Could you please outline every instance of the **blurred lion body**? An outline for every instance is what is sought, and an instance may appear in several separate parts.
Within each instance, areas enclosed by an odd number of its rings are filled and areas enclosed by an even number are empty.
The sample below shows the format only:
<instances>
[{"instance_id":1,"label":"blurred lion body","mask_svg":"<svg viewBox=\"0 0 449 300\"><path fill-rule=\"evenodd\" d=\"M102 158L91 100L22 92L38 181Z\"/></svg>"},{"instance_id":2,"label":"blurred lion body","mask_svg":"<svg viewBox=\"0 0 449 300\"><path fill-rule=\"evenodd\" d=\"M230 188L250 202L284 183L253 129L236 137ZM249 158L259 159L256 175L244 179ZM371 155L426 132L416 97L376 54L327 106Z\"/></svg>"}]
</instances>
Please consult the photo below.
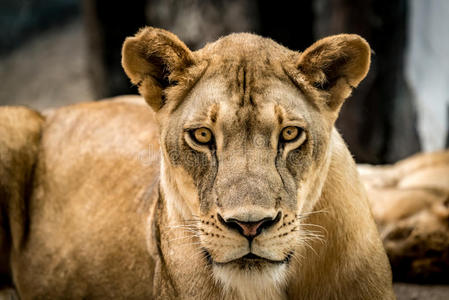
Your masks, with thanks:
<instances>
[{"instance_id":1,"label":"blurred lion body","mask_svg":"<svg viewBox=\"0 0 449 300\"><path fill-rule=\"evenodd\" d=\"M369 206L353 160L338 132L333 127L340 105L367 72L369 64L369 46L358 37L348 35L322 41L300 58L299 65L305 77L286 78L281 68L275 70L278 81L262 81L266 74L252 80L249 84L275 85L273 97L298 95L297 87L308 97L297 99L309 122L308 140L297 150L303 164L295 167L304 173L288 175L295 189L291 205L286 191L284 202L238 198L239 202L213 202L206 197L211 189L223 186L222 193L234 191L230 180L239 175L238 155L219 163L231 165L223 174L219 168L214 184L203 184L209 169L202 169L200 179L183 158L186 151L175 152L185 130L178 122L200 110L212 96L223 93L223 65L213 66L214 60L222 54L224 58L257 40L275 57L295 60L299 54L250 35L236 35L192 54L176 37L161 30L147 29L125 43L124 54L125 69L155 113L138 97L127 97L116 100L80 104L45 112L45 120L37 115L33 129L15 128L4 133L13 140L16 134L31 134L35 138L19 145L18 160L30 155L32 162L24 165L27 180L2 183L2 210L4 235L0 236L4 250L1 259L9 260L12 270L0 270L8 274L22 299L41 298L69 298L230 299L393 299L390 269L370 212ZM230 267L223 257L246 247L246 240L236 232L227 230L217 213L248 213L245 206L265 212L282 208L282 219L275 227L265 230L254 242L261 256L268 256L275 263L264 261L245 265L247 269ZM217 110L218 120L225 120L241 113L223 105ZM23 170L21 166L1 158L1 169ZM295 235L301 226L309 226L308 234L299 243ZM259 196L257 186L266 182L256 180L253 188L244 191ZM248 100L252 107L264 107L263 101L257 98ZM280 182L278 174L261 173L276 184ZM1 153L12 153L13 145L1 144ZM29 117L16 117L13 122L20 124L29 122ZM363 51L364 55L351 60L352 51ZM195 81L202 76L208 79L206 87ZM338 74L331 61L338 61L342 74ZM190 106L174 101L181 98L196 105ZM0 122L7 118L8 112L1 109ZM197 156L204 159L210 169L211 156ZM253 64L260 65L259 57L252 56ZM145 48L153 37L152 52ZM31 187L25 195L21 194L24 185ZM318 83L319 88L312 87L306 79ZM266 254L261 245L272 248ZM285 180L279 189L289 185ZM324 47L324 52L314 61Z\"/></svg>"},{"instance_id":2,"label":"blurred lion body","mask_svg":"<svg viewBox=\"0 0 449 300\"><path fill-rule=\"evenodd\" d=\"M34 122L29 116L13 115L16 108L1 109L2 118L13 119L12 129L5 132L6 136L12 139L18 136L36 135L37 137L22 144L15 161L1 170L12 168L11 174L17 173L19 162L25 160L28 149L34 149L33 164L27 164L22 172L33 174L26 184L17 180L1 188L9 194L8 201L3 208L7 213L11 236L7 236L11 243L10 260L14 284L22 299L39 298L79 298L87 294L98 298L115 295L126 298L151 297L153 276L148 270L154 269L154 263L146 248L146 236L148 212L153 203L154 190L157 190L158 160L151 157L152 145L158 150L157 131L151 111L147 105L135 104L137 97L131 97L131 101L111 101L81 104L52 111L44 112L45 119L38 117L39 127L29 129L17 128L18 124L29 124ZM85 291L93 279L97 284L93 291ZM11 144L6 144L1 153L11 153ZM21 195L24 185L31 187L27 195Z\"/></svg>"},{"instance_id":3,"label":"blurred lion body","mask_svg":"<svg viewBox=\"0 0 449 300\"><path fill-rule=\"evenodd\" d=\"M378 224L385 247L393 267L395 278L408 281L435 283L448 283L449 273L449 213L449 150L439 152L418 154L388 166L371 166L363 165L359 166L362 180L366 186L373 211L374 218Z\"/></svg>"}]
</instances>

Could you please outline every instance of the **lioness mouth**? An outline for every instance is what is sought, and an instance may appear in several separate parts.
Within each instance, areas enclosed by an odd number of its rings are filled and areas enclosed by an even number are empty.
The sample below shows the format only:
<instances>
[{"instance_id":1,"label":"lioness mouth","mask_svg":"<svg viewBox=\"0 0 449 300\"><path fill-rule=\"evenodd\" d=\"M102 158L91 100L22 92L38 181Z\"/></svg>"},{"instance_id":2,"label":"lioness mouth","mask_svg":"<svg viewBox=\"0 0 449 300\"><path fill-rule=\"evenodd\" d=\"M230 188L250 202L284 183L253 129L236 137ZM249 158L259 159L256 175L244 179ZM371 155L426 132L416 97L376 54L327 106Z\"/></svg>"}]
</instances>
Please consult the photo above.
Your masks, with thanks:
<instances>
[{"instance_id":1,"label":"lioness mouth","mask_svg":"<svg viewBox=\"0 0 449 300\"><path fill-rule=\"evenodd\" d=\"M256 264L268 263L277 264L284 264L289 263L290 260L293 254L292 252L289 252L286 257L282 260L273 260L262 257L255 254L251 252L239 258L225 262L218 262L214 261L209 253L206 249L203 249L203 252L209 264L220 265L222 266L234 263L237 264L244 266L248 266Z\"/></svg>"},{"instance_id":2,"label":"lioness mouth","mask_svg":"<svg viewBox=\"0 0 449 300\"><path fill-rule=\"evenodd\" d=\"M288 263L291 257L291 256L290 252L286 257L286 258L282 260L272 260L256 255L252 253L249 253L244 256L238 259L231 261L231 263L237 263L245 265L249 264L258 263L264 263L264 262L268 263L277 264L281 264Z\"/></svg>"}]
</instances>

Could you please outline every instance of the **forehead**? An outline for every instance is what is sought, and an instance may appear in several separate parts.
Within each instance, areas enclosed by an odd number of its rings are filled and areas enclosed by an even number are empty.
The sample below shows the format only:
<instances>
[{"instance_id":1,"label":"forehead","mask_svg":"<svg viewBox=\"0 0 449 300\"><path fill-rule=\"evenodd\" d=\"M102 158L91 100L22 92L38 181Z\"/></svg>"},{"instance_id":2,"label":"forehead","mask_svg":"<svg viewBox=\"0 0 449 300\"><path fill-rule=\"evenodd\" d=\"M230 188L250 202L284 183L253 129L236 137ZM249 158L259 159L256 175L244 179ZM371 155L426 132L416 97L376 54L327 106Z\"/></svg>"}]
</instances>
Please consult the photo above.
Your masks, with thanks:
<instances>
[{"instance_id":1,"label":"forehead","mask_svg":"<svg viewBox=\"0 0 449 300\"><path fill-rule=\"evenodd\" d=\"M298 125L309 122L313 108L302 93L292 84L286 75L275 74L272 70L256 65L228 64L216 66L211 70L207 70L204 75L196 84L184 101L183 106L187 107L186 121L201 121L202 119L214 122L217 120L238 126L249 126L253 123L260 125L275 123L283 124L294 120ZM223 70L219 73L217 69Z\"/></svg>"},{"instance_id":2,"label":"forehead","mask_svg":"<svg viewBox=\"0 0 449 300\"><path fill-rule=\"evenodd\" d=\"M183 121L190 122L214 119L234 126L267 125L280 120L284 122L294 118L298 121L308 122L314 118L310 115L315 113L313 105L304 96L286 73L284 67L298 59L298 53L289 50L271 40L250 34L243 33L227 36L209 45L195 53L198 60L207 62L207 66L201 77L182 101Z\"/></svg>"}]
</instances>

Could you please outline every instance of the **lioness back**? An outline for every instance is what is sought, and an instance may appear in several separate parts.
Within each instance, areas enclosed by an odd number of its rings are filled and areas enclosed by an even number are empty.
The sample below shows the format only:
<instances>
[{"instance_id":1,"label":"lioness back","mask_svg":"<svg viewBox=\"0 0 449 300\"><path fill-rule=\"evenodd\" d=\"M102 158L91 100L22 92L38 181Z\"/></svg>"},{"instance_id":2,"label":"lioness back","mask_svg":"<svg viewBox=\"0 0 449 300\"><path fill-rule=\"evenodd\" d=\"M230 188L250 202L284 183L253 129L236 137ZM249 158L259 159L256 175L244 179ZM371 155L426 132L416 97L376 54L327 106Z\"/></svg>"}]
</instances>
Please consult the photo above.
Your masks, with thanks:
<instances>
[{"instance_id":1,"label":"lioness back","mask_svg":"<svg viewBox=\"0 0 449 300\"><path fill-rule=\"evenodd\" d=\"M23 219L26 213L23 198L28 197L32 189L31 182L39 146L41 131L44 120L40 114L25 107L0 107L0 297L2 296L1 289L13 285L11 275L10 256L11 248L16 248L19 246L18 242L23 239L24 229L22 224L18 221ZM11 244L13 235L15 243Z\"/></svg>"},{"instance_id":2,"label":"lioness back","mask_svg":"<svg viewBox=\"0 0 449 300\"><path fill-rule=\"evenodd\" d=\"M145 232L149 210L157 192L159 167L157 133L153 114L147 106L123 101L104 101L93 103L84 103L48 112L44 126L33 184L35 188L29 199L29 214L22 220L30 230L24 232L25 238L17 243L18 248L12 251L15 274L15 282L22 298L57 298L62 296L70 298L91 297L151 297L154 264L150 254L147 250ZM95 290L89 287L95 280ZM35 280L38 273L40 280Z\"/></svg>"}]
</instances>

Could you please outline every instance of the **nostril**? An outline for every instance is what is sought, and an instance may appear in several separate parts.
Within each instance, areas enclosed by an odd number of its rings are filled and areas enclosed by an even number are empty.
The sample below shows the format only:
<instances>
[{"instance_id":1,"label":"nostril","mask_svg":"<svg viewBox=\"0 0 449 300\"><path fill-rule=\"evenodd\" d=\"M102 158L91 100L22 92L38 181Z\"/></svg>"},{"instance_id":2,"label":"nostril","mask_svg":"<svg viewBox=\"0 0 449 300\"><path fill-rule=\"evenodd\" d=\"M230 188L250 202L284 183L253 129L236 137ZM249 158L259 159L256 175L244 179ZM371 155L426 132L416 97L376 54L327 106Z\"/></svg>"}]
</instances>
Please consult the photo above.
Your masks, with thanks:
<instances>
[{"instance_id":1,"label":"nostril","mask_svg":"<svg viewBox=\"0 0 449 300\"><path fill-rule=\"evenodd\" d=\"M280 221L281 217L281 212L279 212L275 218L270 217L264 218L258 221L252 222L245 222L232 218L225 220L218 214L218 220L225 226L231 229L237 230L240 234L251 240L262 232L263 229L266 229L274 225Z\"/></svg>"},{"instance_id":2,"label":"nostril","mask_svg":"<svg viewBox=\"0 0 449 300\"><path fill-rule=\"evenodd\" d=\"M261 223L258 229L259 231L258 235L263 229L268 228L274 225L280 221L281 217L281 212L278 212L278 213L274 219L270 218L265 218L263 223Z\"/></svg>"},{"instance_id":3,"label":"nostril","mask_svg":"<svg viewBox=\"0 0 449 300\"><path fill-rule=\"evenodd\" d=\"M242 231L242 229L235 220L236 219L229 219L226 221L224 220L220 214L217 214L218 219L221 224L228 228L233 229L238 231L242 234L244 234L240 231Z\"/></svg>"}]
</instances>

